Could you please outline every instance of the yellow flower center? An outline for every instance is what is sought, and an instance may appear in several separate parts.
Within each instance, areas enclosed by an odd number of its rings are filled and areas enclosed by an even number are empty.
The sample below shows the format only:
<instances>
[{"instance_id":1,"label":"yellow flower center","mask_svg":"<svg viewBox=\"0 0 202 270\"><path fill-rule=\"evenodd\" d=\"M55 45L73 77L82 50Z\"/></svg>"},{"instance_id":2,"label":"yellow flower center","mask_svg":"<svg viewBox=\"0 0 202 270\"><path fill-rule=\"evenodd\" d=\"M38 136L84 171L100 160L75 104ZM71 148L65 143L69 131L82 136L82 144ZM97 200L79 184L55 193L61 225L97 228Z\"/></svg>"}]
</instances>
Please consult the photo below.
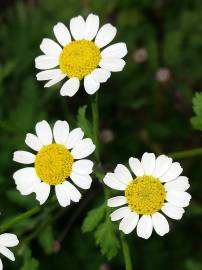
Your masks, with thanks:
<instances>
[{"instance_id":1,"label":"yellow flower center","mask_svg":"<svg viewBox=\"0 0 202 270\"><path fill-rule=\"evenodd\" d=\"M158 178L152 177L154 176L150 176L144 175L146 176L142 176L138 177L130 182L127 187L125 191L125 195L129 208L135 212L142 215L149 215L154 213L160 210L162 207L164 203L166 196L165 188L164 187Z\"/></svg>"},{"instance_id":2,"label":"yellow flower center","mask_svg":"<svg viewBox=\"0 0 202 270\"><path fill-rule=\"evenodd\" d=\"M60 55L59 60L59 64L61 71L65 74L70 78L75 77L81 80L83 78L94 70L98 65L100 61L101 57L100 50L96 45L94 42L86 40L82 39L84 40L79 40L73 41L64 47Z\"/></svg>"},{"instance_id":3,"label":"yellow flower center","mask_svg":"<svg viewBox=\"0 0 202 270\"><path fill-rule=\"evenodd\" d=\"M60 144L50 144L41 148L39 152L37 154L35 160L35 169L38 176L41 180L50 185L55 185L63 183L67 177L68 178L70 176L74 159L68 149L66 149L64 145Z\"/></svg>"}]
</instances>

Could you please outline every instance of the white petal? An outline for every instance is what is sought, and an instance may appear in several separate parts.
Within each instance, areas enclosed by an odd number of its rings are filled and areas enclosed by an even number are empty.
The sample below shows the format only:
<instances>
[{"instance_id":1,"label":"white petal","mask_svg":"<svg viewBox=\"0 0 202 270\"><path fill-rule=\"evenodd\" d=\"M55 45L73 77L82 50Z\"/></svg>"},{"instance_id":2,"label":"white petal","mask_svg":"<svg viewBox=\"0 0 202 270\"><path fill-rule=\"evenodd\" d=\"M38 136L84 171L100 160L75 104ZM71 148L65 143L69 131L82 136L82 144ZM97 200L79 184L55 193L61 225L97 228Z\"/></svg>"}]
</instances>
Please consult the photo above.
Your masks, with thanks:
<instances>
[{"instance_id":1,"label":"white petal","mask_svg":"<svg viewBox=\"0 0 202 270\"><path fill-rule=\"evenodd\" d=\"M121 182L115 177L114 173L107 173L104 178L103 181L106 185L113 189L120 190L125 190L126 186L126 185Z\"/></svg>"},{"instance_id":2,"label":"white petal","mask_svg":"<svg viewBox=\"0 0 202 270\"><path fill-rule=\"evenodd\" d=\"M91 160L83 159L81 160L79 160L74 162L72 167L72 171L78 174L82 175L86 175L91 174L93 170L92 171L93 167L93 162Z\"/></svg>"},{"instance_id":3,"label":"white petal","mask_svg":"<svg viewBox=\"0 0 202 270\"><path fill-rule=\"evenodd\" d=\"M100 67L109 71L113 72L117 72L122 71L126 63L125 62L123 59L113 58L105 58L101 60L99 64Z\"/></svg>"},{"instance_id":4,"label":"white petal","mask_svg":"<svg viewBox=\"0 0 202 270\"><path fill-rule=\"evenodd\" d=\"M79 90L80 82L78 78L71 78L65 82L62 87L60 91L61 96L67 96L71 97L75 95L78 90Z\"/></svg>"},{"instance_id":5,"label":"white petal","mask_svg":"<svg viewBox=\"0 0 202 270\"><path fill-rule=\"evenodd\" d=\"M161 214L157 212L152 215L152 221L154 229L158 235L162 236L168 233L169 231L169 225L167 219Z\"/></svg>"},{"instance_id":6,"label":"white petal","mask_svg":"<svg viewBox=\"0 0 202 270\"><path fill-rule=\"evenodd\" d=\"M160 177L160 180L163 182L167 182L175 179L181 174L183 170L182 168L178 162L173 162L175 163L172 163L170 167L166 173Z\"/></svg>"},{"instance_id":7,"label":"white petal","mask_svg":"<svg viewBox=\"0 0 202 270\"><path fill-rule=\"evenodd\" d=\"M136 158L131 157L129 160L129 164L131 169L136 176L140 176L144 175L144 172L141 162Z\"/></svg>"},{"instance_id":8,"label":"white petal","mask_svg":"<svg viewBox=\"0 0 202 270\"><path fill-rule=\"evenodd\" d=\"M152 175L153 170L154 172L155 164L155 155L152 153L144 153L141 160L141 163L144 170L145 175Z\"/></svg>"},{"instance_id":9,"label":"white petal","mask_svg":"<svg viewBox=\"0 0 202 270\"><path fill-rule=\"evenodd\" d=\"M66 141L68 137L69 133L69 123L68 125L67 121L62 121L58 120L57 122L56 120L53 130L53 134L55 142L59 144L65 144Z\"/></svg>"},{"instance_id":10,"label":"white petal","mask_svg":"<svg viewBox=\"0 0 202 270\"><path fill-rule=\"evenodd\" d=\"M58 66L59 60L59 58L54 56L44 55L42 55L35 58L35 67L39 69L50 69L55 67Z\"/></svg>"},{"instance_id":11,"label":"white petal","mask_svg":"<svg viewBox=\"0 0 202 270\"><path fill-rule=\"evenodd\" d=\"M147 239L151 236L153 228L151 217L150 215L143 215L140 219L137 226L137 235L142 238Z\"/></svg>"},{"instance_id":12,"label":"white petal","mask_svg":"<svg viewBox=\"0 0 202 270\"><path fill-rule=\"evenodd\" d=\"M165 189L168 191L174 190L175 191L185 191L190 187L189 182L187 177L183 176L179 176L176 180L170 181L164 185Z\"/></svg>"},{"instance_id":13,"label":"white petal","mask_svg":"<svg viewBox=\"0 0 202 270\"><path fill-rule=\"evenodd\" d=\"M113 212L112 212L110 216L112 221L116 221L121 219L127 216L131 213L131 210L126 206L124 207L122 207L118 209Z\"/></svg>"},{"instance_id":14,"label":"white petal","mask_svg":"<svg viewBox=\"0 0 202 270\"><path fill-rule=\"evenodd\" d=\"M116 28L112 26L112 25L108 23L108 24L103 25L100 29L96 37L95 42L98 47L101 48L105 46L111 42L114 38L117 32Z\"/></svg>"},{"instance_id":15,"label":"white petal","mask_svg":"<svg viewBox=\"0 0 202 270\"><path fill-rule=\"evenodd\" d=\"M101 54L102 58L120 58L124 57L127 53L127 48L125 43L121 42L119 43L114 44L110 46L109 46L102 51Z\"/></svg>"},{"instance_id":16,"label":"white petal","mask_svg":"<svg viewBox=\"0 0 202 270\"><path fill-rule=\"evenodd\" d=\"M91 14L89 15L88 16L86 20L86 24L84 34L84 39L91 40L94 38L97 33L97 32L99 28L99 17L97 15Z\"/></svg>"},{"instance_id":17,"label":"white petal","mask_svg":"<svg viewBox=\"0 0 202 270\"><path fill-rule=\"evenodd\" d=\"M71 153L75 159L81 159L86 157L93 153L95 149L95 146L90 138L86 138L84 139L79 142L78 143L72 150Z\"/></svg>"},{"instance_id":18,"label":"white petal","mask_svg":"<svg viewBox=\"0 0 202 270\"><path fill-rule=\"evenodd\" d=\"M0 270L3 270L3 266L1 258L0 261Z\"/></svg>"},{"instance_id":19,"label":"white petal","mask_svg":"<svg viewBox=\"0 0 202 270\"><path fill-rule=\"evenodd\" d=\"M112 74L108 71L101 68L96 68L91 74L94 81L98 83L103 83L107 81L111 75Z\"/></svg>"},{"instance_id":20,"label":"white petal","mask_svg":"<svg viewBox=\"0 0 202 270\"><path fill-rule=\"evenodd\" d=\"M3 233L5 234L1 234L0 237L0 245L2 245L8 247L13 247L19 244L19 241L16 235L15 234L7 233Z\"/></svg>"},{"instance_id":21,"label":"white petal","mask_svg":"<svg viewBox=\"0 0 202 270\"><path fill-rule=\"evenodd\" d=\"M62 46L66 46L67 44L71 42L71 37L69 31L65 25L62 23L60 22L56 24L53 29L55 36L58 41Z\"/></svg>"},{"instance_id":22,"label":"white petal","mask_svg":"<svg viewBox=\"0 0 202 270\"><path fill-rule=\"evenodd\" d=\"M37 72L36 78L37 76L37 80L41 81L54 79L59 76L61 75L61 70L59 69L50 69L52 70L48 70L42 71L38 73Z\"/></svg>"},{"instance_id":23,"label":"white petal","mask_svg":"<svg viewBox=\"0 0 202 270\"><path fill-rule=\"evenodd\" d=\"M78 16L73 18L70 20L70 30L72 35L75 40L79 40L84 38L85 24L85 22L82 16Z\"/></svg>"},{"instance_id":24,"label":"white petal","mask_svg":"<svg viewBox=\"0 0 202 270\"><path fill-rule=\"evenodd\" d=\"M74 183L75 184L79 187L83 189L89 189L91 185L92 181L92 178L88 175L81 175L74 172L72 172L70 176L70 177Z\"/></svg>"},{"instance_id":25,"label":"white petal","mask_svg":"<svg viewBox=\"0 0 202 270\"><path fill-rule=\"evenodd\" d=\"M74 202L79 202L79 201L81 198L81 194L75 186L70 183L70 182L66 181L62 184L63 187L66 191L70 199Z\"/></svg>"},{"instance_id":26,"label":"white petal","mask_svg":"<svg viewBox=\"0 0 202 270\"><path fill-rule=\"evenodd\" d=\"M152 174L153 176L158 177L159 177L166 173L167 171L170 167L172 163L172 158L170 158L164 155L161 155L157 157L156 162L155 168L153 173Z\"/></svg>"},{"instance_id":27,"label":"white petal","mask_svg":"<svg viewBox=\"0 0 202 270\"><path fill-rule=\"evenodd\" d=\"M107 206L112 207L116 207L121 206L127 203L125 196L117 196L115 197L111 197L113 198L108 199L107 204Z\"/></svg>"},{"instance_id":28,"label":"white petal","mask_svg":"<svg viewBox=\"0 0 202 270\"><path fill-rule=\"evenodd\" d=\"M56 77L47 82L44 86L46 88L50 87L56 84L62 80L66 77L66 74L61 74Z\"/></svg>"},{"instance_id":29,"label":"white petal","mask_svg":"<svg viewBox=\"0 0 202 270\"><path fill-rule=\"evenodd\" d=\"M36 187L40 182L40 180L36 174L35 168L29 167L28 168L24 168L19 170L14 173L13 177L18 190L20 191L22 195L27 195L35 191Z\"/></svg>"},{"instance_id":30,"label":"white petal","mask_svg":"<svg viewBox=\"0 0 202 270\"><path fill-rule=\"evenodd\" d=\"M43 144L42 144L37 136L33 134L29 133L26 136L25 143L32 149L36 151L39 151L43 146Z\"/></svg>"},{"instance_id":31,"label":"white petal","mask_svg":"<svg viewBox=\"0 0 202 270\"><path fill-rule=\"evenodd\" d=\"M15 259L14 255L7 247L0 245L0 253L12 261L15 261Z\"/></svg>"},{"instance_id":32,"label":"white petal","mask_svg":"<svg viewBox=\"0 0 202 270\"><path fill-rule=\"evenodd\" d=\"M100 87L100 83L95 81L93 78L92 74L88 74L90 75L85 76L84 81L84 87L86 92L91 95L95 93Z\"/></svg>"},{"instance_id":33,"label":"white petal","mask_svg":"<svg viewBox=\"0 0 202 270\"><path fill-rule=\"evenodd\" d=\"M50 127L50 126L47 121L43 120L43 121L37 123L35 129L36 129L36 133L40 140L43 144L43 145L47 145L52 143L53 135L52 136L52 131Z\"/></svg>"},{"instance_id":34,"label":"white petal","mask_svg":"<svg viewBox=\"0 0 202 270\"><path fill-rule=\"evenodd\" d=\"M84 135L84 132L80 129L82 128L77 128L73 130L69 133L69 135L65 144L68 149L71 149L77 145L78 145L78 144L82 139Z\"/></svg>"},{"instance_id":35,"label":"white petal","mask_svg":"<svg viewBox=\"0 0 202 270\"><path fill-rule=\"evenodd\" d=\"M120 221L119 229L125 233L126 234L128 234L132 232L135 228L137 224L139 219L139 215L134 213L135 212L132 212L130 213L122 219L121 223Z\"/></svg>"},{"instance_id":36,"label":"white petal","mask_svg":"<svg viewBox=\"0 0 202 270\"><path fill-rule=\"evenodd\" d=\"M120 180L119 181L126 185L133 180L133 178L130 172L127 168L127 167L121 164L118 164L115 169L114 173L116 178Z\"/></svg>"},{"instance_id":37,"label":"white petal","mask_svg":"<svg viewBox=\"0 0 202 270\"><path fill-rule=\"evenodd\" d=\"M191 197L191 195L190 194L186 192L174 191L170 191L168 192L167 192L166 196L166 200L171 203L179 207L187 207L189 204Z\"/></svg>"},{"instance_id":38,"label":"white petal","mask_svg":"<svg viewBox=\"0 0 202 270\"><path fill-rule=\"evenodd\" d=\"M67 192L66 191L66 190L62 184L58 185L56 185L55 188L56 196L60 205L63 207L65 207L69 205L70 205L70 198Z\"/></svg>"},{"instance_id":39,"label":"white petal","mask_svg":"<svg viewBox=\"0 0 202 270\"><path fill-rule=\"evenodd\" d=\"M37 185L36 189L35 193L36 191L36 198L40 203L41 206L44 202L45 203L49 196L50 192L50 185L46 184L48 183L42 182L41 183Z\"/></svg>"},{"instance_id":40,"label":"white petal","mask_svg":"<svg viewBox=\"0 0 202 270\"><path fill-rule=\"evenodd\" d=\"M45 37L42 41L41 45L40 43L40 48L43 53L47 55L55 56L59 56L62 50L60 46L54 41L50 39L46 38Z\"/></svg>"},{"instance_id":41,"label":"white petal","mask_svg":"<svg viewBox=\"0 0 202 270\"><path fill-rule=\"evenodd\" d=\"M14 151L13 159L14 161L24 164L30 164L34 163L35 159L35 155L29 152L25 151L16 151L15 153Z\"/></svg>"},{"instance_id":42,"label":"white petal","mask_svg":"<svg viewBox=\"0 0 202 270\"><path fill-rule=\"evenodd\" d=\"M161 211L169 217L173 219L180 220L182 217L184 213L185 212L183 208L179 207L176 206L170 203L165 203L163 207L162 206Z\"/></svg>"}]
</instances>

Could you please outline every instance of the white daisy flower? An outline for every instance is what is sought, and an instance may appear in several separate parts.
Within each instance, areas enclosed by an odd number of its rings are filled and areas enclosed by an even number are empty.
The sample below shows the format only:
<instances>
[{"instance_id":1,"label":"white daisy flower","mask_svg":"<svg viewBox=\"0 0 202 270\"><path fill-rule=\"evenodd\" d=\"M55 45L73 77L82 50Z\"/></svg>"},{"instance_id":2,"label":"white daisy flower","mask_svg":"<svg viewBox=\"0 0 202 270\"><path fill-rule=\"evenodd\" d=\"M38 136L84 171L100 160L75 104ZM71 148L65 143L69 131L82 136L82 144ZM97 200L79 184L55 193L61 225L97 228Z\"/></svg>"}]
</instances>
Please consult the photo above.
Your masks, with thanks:
<instances>
[{"instance_id":1,"label":"white daisy flower","mask_svg":"<svg viewBox=\"0 0 202 270\"><path fill-rule=\"evenodd\" d=\"M54 186L57 199L60 205L63 207L69 206L71 201L78 202L81 198L81 194L77 188L69 181L70 178L75 185L83 189L89 189L91 185L92 179L90 175L92 172L93 164L92 160L84 159L88 156L95 150L95 146L90 138L83 139L84 133L80 128L73 129L70 133L68 122L59 120L54 124L53 131L47 121L44 120L36 124L36 135L28 133L26 137L25 142L28 146L38 152L35 154L25 151L15 151L13 159L14 161L25 164L34 164L34 166L21 169L15 172L13 176L18 190L19 190L22 195L27 195L33 192L36 192L36 199L42 204L48 199L51 186Z\"/></svg>"},{"instance_id":2,"label":"white daisy flower","mask_svg":"<svg viewBox=\"0 0 202 270\"><path fill-rule=\"evenodd\" d=\"M85 91L89 94L94 94L99 88L101 83L106 82L111 75L111 72L118 72L122 70L125 65L125 61L122 59L127 53L126 43L116 43L105 48L115 37L117 30L110 23L103 25L99 30L99 17L93 14L90 14L85 21L82 16L73 17L70 21L70 32L64 24L60 22L55 25L53 29L54 34L57 40L57 43L51 39L45 38L41 41L40 48L44 55L38 56L35 60L35 66L42 71L37 74L37 80L42 81L48 81L44 87L49 87L68 77L68 80L65 82L60 90L60 94L63 96L68 96L72 97L78 90L80 85L80 81L84 78L84 85Z\"/></svg>"},{"instance_id":3,"label":"white daisy flower","mask_svg":"<svg viewBox=\"0 0 202 270\"><path fill-rule=\"evenodd\" d=\"M191 198L189 193L185 192L189 187L188 177L180 176L183 170L178 162L173 162L172 159L164 155L160 155L156 159L154 153L144 153L140 162L137 158L130 157L129 162L130 167L135 176L134 178L126 166L119 164L116 166L114 173L107 173L103 180L106 185L113 189L124 191L124 195L114 197L108 200L108 207L121 207L111 214L111 220L114 221L121 220L119 227L120 230L127 234L131 233L137 225L137 236L147 239L151 236L153 228L158 235L162 236L169 232L169 225L167 220L163 214L173 219L181 219L184 212L183 208L188 206Z\"/></svg>"},{"instance_id":4,"label":"white daisy flower","mask_svg":"<svg viewBox=\"0 0 202 270\"><path fill-rule=\"evenodd\" d=\"M14 234L9 233L5 233L0 235L0 253L12 261L15 261L15 257L13 253L7 248L9 247L13 247L19 244L19 241L16 235ZM2 260L0 258L0 270L4 269L3 268Z\"/></svg>"}]
</instances>

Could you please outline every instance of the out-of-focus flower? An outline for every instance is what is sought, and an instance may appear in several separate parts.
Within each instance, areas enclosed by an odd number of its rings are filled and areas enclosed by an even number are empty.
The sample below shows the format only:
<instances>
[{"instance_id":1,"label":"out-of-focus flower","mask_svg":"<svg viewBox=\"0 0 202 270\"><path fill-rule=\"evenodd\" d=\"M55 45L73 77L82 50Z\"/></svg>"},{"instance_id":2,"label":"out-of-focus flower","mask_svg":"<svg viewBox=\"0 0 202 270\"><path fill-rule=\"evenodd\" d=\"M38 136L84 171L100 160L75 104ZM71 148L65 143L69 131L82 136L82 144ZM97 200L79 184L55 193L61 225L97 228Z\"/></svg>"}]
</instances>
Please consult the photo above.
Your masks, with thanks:
<instances>
[{"instance_id":1,"label":"out-of-focus flower","mask_svg":"<svg viewBox=\"0 0 202 270\"><path fill-rule=\"evenodd\" d=\"M13 177L15 181L17 188L22 195L28 195L32 193L36 193L36 198L42 205L47 200L50 193L51 186L55 186L55 191L59 204L63 207L70 205L70 201L77 202L81 199L81 194L77 188L69 181L71 179L75 185L83 189L89 189L91 185L92 179L89 175L92 173L93 163L92 161L84 158L90 155L95 150L95 146L90 138L83 139L84 133L79 127L69 132L69 124L65 121L56 121L52 131L50 125L44 120L36 124L36 135L28 133L26 137L25 142L28 146L37 152L36 155L26 151L15 151L13 159L15 161L24 164L34 164L34 167L27 167L19 170L14 173Z\"/></svg>"},{"instance_id":2,"label":"out-of-focus flower","mask_svg":"<svg viewBox=\"0 0 202 270\"><path fill-rule=\"evenodd\" d=\"M113 142L114 136L114 135L112 131L113 130L107 129L103 129L100 134L100 139L103 144L107 144L111 142L112 140Z\"/></svg>"},{"instance_id":3,"label":"out-of-focus flower","mask_svg":"<svg viewBox=\"0 0 202 270\"><path fill-rule=\"evenodd\" d=\"M145 48L142 48L135 50L133 54L133 58L136 63L142 63L146 61L147 61L148 57L148 53L146 49Z\"/></svg>"},{"instance_id":4,"label":"out-of-focus flower","mask_svg":"<svg viewBox=\"0 0 202 270\"><path fill-rule=\"evenodd\" d=\"M110 46L106 47L115 37L117 30L110 23L106 24L99 29L99 17L93 14L90 14L85 21L81 15L70 20L70 32L64 24L60 22L54 26L53 30L58 43L57 43L51 39L45 38L40 45L40 48L44 55L38 56L35 60L35 64L36 68L43 70L37 74L37 80L44 81L48 81L44 87L49 87L57 83L67 77L68 79L63 85L59 92L63 96L68 96L72 97L78 90L80 86L80 82L83 78L85 91L89 94L94 94L99 88L101 83L103 83L107 81L111 75L111 72L120 72L124 67L126 62L122 59L127 53L126 43L117 43Z\"/></svg>"},{"instance_id":5,"label":"out-of-focus flower","mask_svg":"<svg viewBox=\"0 0 202 270\"><path fill-rule=\"evenodd\" d=\"M99 270L112 270L112 268L107 264L103 264L101 265Z\"/></svg>"},{"instance_id":6,"label":"out-of-focus flower","mask_svg":"<svg viewBox=\"0 0 202 270\"><path fill-rule=\"evenodd\" d=\"M120 230L127 234L131 233L137 225L137 236L147 239L152 235L153 227L158 235L162 236L169 232L169 224L162 212L169 217L176 220L181 219L184 212L184 207L188 206L191 198L190 194L185 191L189 188L188 178L184 176L180 176L183 170L178 162L173 162L172 159L164 155L161 155L156 158L153 153L144 153L140 162L137 158L130 157L129 164L132 171L135 175L135 179L131 174L127 167L121 164L116 166L114 173L107 173L103 180L106 185L114 189L124 191L124 196L117 196L108 200L108 207L116 207L123 206L111 214L112 221L121 220L119 227Z\"/></svg>"},{"instance_id":7,"label":"out-of-focus flower","mask_svg":"<svg viewBox=\"0 0 202 270\"><path fill-rule=\"evenodd\" d=\"M162 83L164 83L168 81L169 81L169 80L171 76L171 74L170 69L166 68L162 68L164 67L160 68L157 70L157 71L155 76L156 80Z\"/></svg>"},{"instance_id":8,"label":"out-of-focus flower","mask_svg":"<svg viewBox=\"0 0 202 270\"><path fill-rule=\"evenodd\" d=\"M56 254L57 253L61 250L61 245L59 241L57 240L55 240L53 244L53 250Z\"/></svg>"}]
</instances>

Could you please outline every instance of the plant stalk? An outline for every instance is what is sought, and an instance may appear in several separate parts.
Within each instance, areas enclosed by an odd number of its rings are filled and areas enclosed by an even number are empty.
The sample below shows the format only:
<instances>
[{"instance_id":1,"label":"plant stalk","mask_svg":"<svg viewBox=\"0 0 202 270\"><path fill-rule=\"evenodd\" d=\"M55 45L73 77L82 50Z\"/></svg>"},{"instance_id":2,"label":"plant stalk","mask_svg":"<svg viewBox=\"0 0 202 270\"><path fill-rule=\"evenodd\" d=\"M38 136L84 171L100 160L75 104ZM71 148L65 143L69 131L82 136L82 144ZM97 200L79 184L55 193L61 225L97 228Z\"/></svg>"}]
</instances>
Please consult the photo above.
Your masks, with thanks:
<instances>
[{"instance_id":1,"label":"plant stalk","mask_svg":"<svg viewBox=\"0 0 202 270\"><path fill-rule=\"evenodd\" d=\"M93 140L96 146L95 153L95 158L98 164L100 163L100 151L99 134L99 118L98 101L98 93L96 93L95 97L92 101L91 105L92 111L93 128Z\"/></svg>"},{"instance_id":2,"label":"plant stalk","mask_svg":"<svg viewBox=\"0 0 202 270\"><path fill-rule=\"evenodd\" d=\"M99 168L101 167L100 154L99 132L99 118L98 99L98 93L96 93L96 95L94 99L91 104L92 111L93 127L93 140L96 146L95 154L95 158ZM125 267L126 270L133 270L132 267L132 263L131 259L128 245L124 238L124 236L121 232L121 240L123 253L124 257ZM106 188L104 186L104 195L106 203L110 196L110 191ZM104 174L101 171L97 176L101 182L102 182ZM106 217L107 218L109 218L109 215L108 208L107 206Z\"/></svg>"},{"instance_id":3,"label":"plant stalk","mask_svg":"<svg viewBox=\"0 0 202 270\"><path fill-rule=\"evenodd\" d=\"M127 241L126 242L125 237L123 233L120 233L122 248L124 259L125 265L125 269L128 270L133 270L131 257L129 247Z\"/></svg>"},{"instance_id":4,"label":"plant stalk","mask_svg":"<svg viewBox=\"0 0 202 270\"><path fill-rule=\"evenodd\" d=\"M188 158L202 155L202 148L197 148L189 150L178 151L180 152L175 152L168 154L170 157L178 159L180 158L180 159L184 158Z\"/></svg>"},{"instance_id":5,"label":"plant stalk","mask_svg":"<svg viewBox=\"0 0 202 270\"><path fill-rule=\"evenodd\" d=\"M11 220L4 224L0 226L0 233L4 232L9 229L13 227L16 224L30 217L39 212L41 208L40 206L35 206L37 207L32 208L29 210L11 219Z\"/></svg>"}]
</instances>

